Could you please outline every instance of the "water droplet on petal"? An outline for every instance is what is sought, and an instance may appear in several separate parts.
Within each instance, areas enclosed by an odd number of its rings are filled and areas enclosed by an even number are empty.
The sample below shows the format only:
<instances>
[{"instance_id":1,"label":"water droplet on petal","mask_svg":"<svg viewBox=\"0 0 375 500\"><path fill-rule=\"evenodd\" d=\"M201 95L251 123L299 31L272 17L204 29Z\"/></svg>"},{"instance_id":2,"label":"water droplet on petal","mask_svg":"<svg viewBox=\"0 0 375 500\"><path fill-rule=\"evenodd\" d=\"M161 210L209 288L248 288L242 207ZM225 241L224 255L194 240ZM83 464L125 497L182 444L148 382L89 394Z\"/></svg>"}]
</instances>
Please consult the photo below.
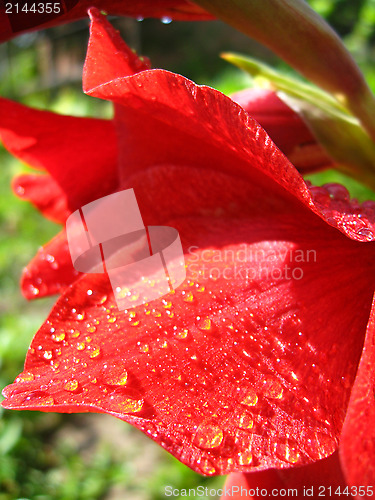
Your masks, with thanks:
<instances>
[{"instance_id":1,"label":"water droplet on petal","mask_svg":"<svg viewBox=\"0 0 375 500\"><path fill-rule=\"evenodd\" d=\"M201 424L198 428L194 436L194 444L200 448L205 449L211 449L216 448L220 446L223 440L224 435L222 430L220 427L212 425L207 425Z\"/></svg>"},{"instance_id":2,"label":"water droplet on petal","mask_svg":"<svg viewBox=\"0 0 375 500\"><path fill-rule=\"evenodd\" d=\"M137 413L141 411L143 407L144 403L144 399L133 399L128 397L121 394L116 393L111 395L107 397L106 402L109 406L112 411L124 413Z\"/></svg>"},{"instance_id":3,"label":"water droplet on petal","mask_svg":"<svg viewBox=\"0 0 375 500\"><path fill-rule=\"evenodd\" d=\"M300 457L300 454L297 448L293 444L293 447L290 443L286 443L278 442L276 445L276 451L275 449L276 456L282 460L287 462L293 464L297 463Z\"/></svg>"},{"instance_id":4,"label":"water droplet on petal","mask_svg":"<svg viewBox=\"0 0 375 500\"><path fill-rule=\"evenodd\" d=\"M253 418L249 415L245 414L243 415L242 415L234 422L239 428L244 429L250 429L253 427L253 423L254 425Z\"/></svg>"},{"instance_id":5,"label":"water droplet on petal","mask_svg":"<svg viewBox=\"0 0 375 500\"><path fill-rule=\"evenodd\" d=\"M212 323L211 319L207 317L205 318L200 318L200 316L198 321L197 319L197 325L200 330L206 331L210 331L212 328Z\"/></svg>"},{"instance_id":6,"label":"water droplet on petal","mask_svg":"<svg viewBox=\"0 0 375 500\"><path fill-rule=\"evenodd\" d=\"M60 333L53 334L51 337L54 342L62 342L65 338L65 334L64 332L60 332Z\"/></svg>"},{"instance_id":7,"label":"water droplet on petal","mask_svg":"<svg viewBox=\"0 0 375 500\"><path fill-rule=\"evenodd\" d=\"M186 302L191 303L194 301L194 296L192 292L190 291L186 292L183 296L184 298L182 299Z\"/></svg>"},{"instance_id":8,"label":"water droplet on petal","mask_svg":"<svg viewBox=\"0 0 375 500\"><path fill-rule=\"evenodd\" d=\"M332 454L337 448L337 444L334 438L328 435L321 432L315 432L311 431L305 433L304 438L305 443L304 448L307 454L312 458L316 460L324 458Z\"/></svg>"},{"instance_id":9,"label":"water droplet on petal","mask_svg":"<svg viewBox=\"0 0 375 500\"><path fill-rule=\"evenodd\" d=\"M350 197L348 190L343 186L339 184L333 183L328 183L330 184L325 184L323 187L327 190L331 198L335 200L344 201L346 202L349 201Z\"/></svg>"},{"instance_id":10,"label":"water droplet on petal","mask_svg":"<svg viewBox=\"0 0 375 500\"><path fill-rule=\"evenodd\" d=\"M204 459L199 465L200 471L201 469L202 474L208 475L212 475L215 474L216 470L212 463L208 459Z\"/></svg>"},{"instance_id":11,"label":"water droplet on petal","mask_svg":"<svg viewBox=\"0 0 375 500\"><path fill-rule=\"evenodd\" d=\"M143 344L139 342L137 343L138 345L139 351L145 353L149 352L149 345L147 344Z\"/></svg>"},{"instance_id":12,"label":"water droplet on petal","mask_svg":"<svg viewBox=\"0 0 375 500\"><path fill-rule=\"evenodd\" d=\"M183 329L185 330L175 332L175 337L179 339L186 339L189 333L189 330L187 329Z\"/></svg>"},{"instance_id":13,"label":"water droplet on petal","mask_svg":"<svg viewBox=\"0 0 375 500\"><path fill-rule=\"evenodd\" d=\"M239 453L238 454L238 464L243 466L247 466L252 464L253 460L253 455L250 450L245 450Z\"/></svg>"},{"instance_id":14,"label":"water droplet on petal","mask_svg":"<svg viewBox=\"0 0 375 500\"><path fill-rule=\"evenodd\" d=\"M40 291L38 288L33 286L34 285L29 285L28 288L31 294L35 296L39 295Z\"/></svg>"},{"instance_id":15,"label":"water droplet on petal","mask_svg":"<svg viewBox=\"0 0 375 500\"><path fill-rule=\"evenodd\" d=\"M128 376L127 370L121 366L110 366L103 374L103 379L106 384L110 385L119 386L123 386L127 384Z\"/></svg>"},{"instance_id":16,"label":"water droplet on petal","mask_svg":"<svg viewBox=\"0 0 375 500\"><path fill-rule=\"evenodd\" d=\"M241 404L243 404L249 406L254 406L256 405L258 401L258 397L256 393L252 391L249 391L241 402Z\"/></svg>"},{"instance_id":17,"label":"water droplet on petal","mask_svg":"<svg viewBox=\"0 0 375 500\"><path fill-rule=\"evenodd\" d=\"M283 396L283 388L279 382L275 379L271 378L267 378L263 380L263 384L261 390L264 397L271 399L281 399Z\"/></svg>"},{"instance_id":18,"label":"water droplet on petal","mask_svg":"<svg viewBox=\"0 0 375 500\"><path fill-rule=\"evenodd\" d=\"M100 347L96 347L92 349L89 355L89 357L93 359L94 358L98 357L100 354Z\"/></svg>"},{"instance_id":19,"label":"water droplet on petal","mask_svg":"<svg viewBox=\"0 0 375 500\"><path fill-rule=\"evenodd\" d=\"M73 380L68 381L64 384L64 388L66 391L73 392L77 391L79 388L79 382L75 379L71 379Z\"/></svg>"}]
</instances>

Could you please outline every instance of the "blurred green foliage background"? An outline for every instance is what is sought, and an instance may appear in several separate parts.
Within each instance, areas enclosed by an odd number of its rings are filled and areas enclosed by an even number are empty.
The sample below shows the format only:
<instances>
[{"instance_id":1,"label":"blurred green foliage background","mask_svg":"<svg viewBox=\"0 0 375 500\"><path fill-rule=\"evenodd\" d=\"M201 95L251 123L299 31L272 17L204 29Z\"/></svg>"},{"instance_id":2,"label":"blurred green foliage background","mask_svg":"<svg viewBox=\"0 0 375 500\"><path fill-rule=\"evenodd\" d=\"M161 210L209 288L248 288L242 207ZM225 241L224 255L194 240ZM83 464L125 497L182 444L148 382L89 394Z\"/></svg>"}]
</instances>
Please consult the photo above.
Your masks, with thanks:
<instances>
[{"instance_id":1,"label":"blurred green foliage background","mask_svg":"<svg viewBox=\"0 0 375 500\"><path fill-rule=\"evenodd\" d=\"M119 500L158 500L164 498L164 487L169 484L176 488L196 488L199 484L219 489L225 478L203 478L182 465L132 427L105 415L68 415L0 410L0 500L26 499L35 500L91 500L96 499ZM0 46L0 95L37 107L80 116L111 117L110 104L82 95L80 80L88 37L88 21L82 21L42 32L28 34ZM28 204L17 199L10 190L11 177L27 168L0 149L2 180L0 184L0 220L1 232L0 255L0 387L10 384L22 369L25 354L32 337L46 317L56 298L42 299L29 304L20 294L18 283L21 271L40 246L57 233L58 227L46 220ZM267 50L218 21L206 23L165 23L149 19L139 22L129 19L110 18L129 44L141 53L150 57L154 67L162 67L182 74L200 83L210 85L228 94L250 85L249 78L217 57L222 50L246 53L289 71L285 64ZM375 90L375 0L310 0L310 4L329 21L341 35L366 75L371 86ZM336 172L330 171L311 176L315 183L344 182L354 196L362 200L375 196L364 187Z\"/></svg>"}]
</instances>

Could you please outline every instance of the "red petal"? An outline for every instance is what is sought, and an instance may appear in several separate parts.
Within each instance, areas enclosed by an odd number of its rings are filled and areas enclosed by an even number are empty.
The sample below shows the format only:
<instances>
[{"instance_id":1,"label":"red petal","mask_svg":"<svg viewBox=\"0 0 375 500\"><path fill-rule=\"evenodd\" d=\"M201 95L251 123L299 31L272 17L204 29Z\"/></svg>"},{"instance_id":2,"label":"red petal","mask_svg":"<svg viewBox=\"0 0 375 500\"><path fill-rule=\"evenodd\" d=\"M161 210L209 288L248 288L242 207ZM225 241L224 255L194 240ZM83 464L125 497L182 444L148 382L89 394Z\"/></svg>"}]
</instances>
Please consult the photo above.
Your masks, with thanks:
<instances>
[{"instance_id":1,"label":"red petal","mask_svg":"<svg viewBox=\"0 0 375 500\"><path fill-rule=\"evenodd\" d=\"M83 18L87 15L87 10L91 7L96 7L100 10L104 10L113 15L125 15L135 17L167 17L178 20L205 20L212 19L213 16L188 0L131 0L127 1L121 0L64 0L61 2L63 15L53 14L49 15L43 14L29 14L15 13L8 16L5 12L5 3L0 9L0 42L22 33L26 31L45 28L53 26Z\"/></svg>"},{"instance_id":2,"label":"red petal","mask_svg":"<svg viewBox=\"0 0 375 500\"><path fill-rule=\"evenodd\" d=\"M151 68L148 59L141 59L127 46L118 33L111 25L106 18L96 9L92 8L89 11L91 21L90 30L90 36L86 59L83 74L83 90L94 88L101 84L122 76L128 76L133 74Z\"/></svg>"},{"instance_id":3,"label":"red petal","mask_svg":"<svg viewBox=\"0 0 375 500\"><path fill-rule=\"evenodd\" d=\"M54 180L48 175L20 175L13 179L12 183L12 187L16 195L23 199L31 202L40 210L45 217L57 223L64 223L71 212L67 206L67 198L65 194Z\"/></svg>"},{"instance_id":4,"label":"red petal","mask_svg":"<svg viewBox=\"0 0 375 500\"><path fill-rule=\"evenodd\" d=\"M375 210L373 206L363 211L359 205L350 205L348 195L343 196L338 188L324 198L318 193L313 204L303 180L291 163L287 161L265 132L241 107L219 92L209 87L201 87L181 76L162 70L147 70L131 76L114 79L93 88L86 82L86 92L93 96L113 101L116 105L116 121L119 137L120 181L122 187L133 187L131 175L144 174L146 170L157 165L172 165L219 171L248 180L255 185L267 186L274 194L274 198L289 200L291 196L314 211L332 225L337 227L351 238L361 241L372 241L375 237ZM175 185L169 185L169 195L175 197L186 209L184 185L180 182ZM92 37L90 41L90 54L100 53L100 38ZM148 188L140 186L136 193L138 200L149 199ZM141 206L144 218L151 221L156 204L148 212ZM127 54L121 54L121 48L117 46L116 56L120 66ZM102 23L101 30L109 30L108 23ZM152 193L157 197L160 186ZM170 201L168 196L164 202Z\"/></svg>"},{"instance_id":5,"label":"red petal","mask_svg":"<svg viewBox=\"0 0 375 500\"><path fill-rule=\"evenodd\" d=\"M29 300L55 294L60 293L68 286L78 278L82 274L77 271L73 267L70 255L65 230L55 236L52 240L43 247L40 248L35 256L24 270L21 279L21 287L23 295Z\"/></svg>"},{"instance_id":6,"label":"red petal","mask_svg":"<svg viewBox=\"0 0 375 500\"><path fill-rule=\"evenodd\" d=\"M116 189L117 183L117 140L112 121L106 120L73 117L60 115L45 111L36 110L8 100L0 98L0 136L5 146L12 154L34 167L48 170L55 181L67 196L69 208L74 210L91 201Z\"/></svg>"},{"instance_id":7,"label":"red petal","mask_svg":"<svg viewBox=\"0 0 375 500\"><path fill-rule=\"evenodd\" d=\"M241 91L231 96L232 99L240 105L264 128L271 138L280 149L300 171L306 172L332 166L333 162L321 146L317 142L315 138L300 116L290 108L279 98L275 92L262 89L252 89L254 88Z\"/></svg>"},{"instance_id":8,"label":"red petal","mask_svg":"<svg viewBox=\"0 0 375 500\"><path fill-rule=\"evenodd\" d=\"M7 408L71 412L92 411L109 413L135 425L188 465L201 473L210 474L304 464L329 455L335 450L360 355L374 287L368 275L372 265L373 246L351 241L306 211L293 214L256 215L252 218L194 218L171 222L180 232L187 254L190 279L173 294L126 312L117 311L106 277L98 275L85 276L68 289L32 342L23 373L15 384L5 390ZM287 279L285 265L302 269L296 279ZM308 251L313 249L317 253L308 260Z\"/></svg>"},{"instance_id":9,"label":"red petal","mask_svg":"<svg viewBox=\"0 0 375 500\"><path fill-rule=\"evenodd\" d=\"M342 496L346 498L353 498L350 494L346 495L342 493L347 486L343 476L338 458L337 452L330 457L307 466L293 468L285 470L278 470L272 469L265 471L243 474L240 473L230 474L224 486L223 491L222 500L231 498L236 499L244 498L255 499L262 497L283 498L288 497L292 497L300 500L308 498L315 498L333 496Z\"/></svg>"},{"instance_id":10,"label":"red petal","mask_svg":"<svg viewBox=\"0 0 375 500\"><path fill-rule=\"evenodd\" d=\"M375 415L375 308L374 302L368 326L364 348L352 392L341 438L340 449L340 455L342 464L348 483L353 486L374 487L375 483L375 432L374 427ZM358 490L358 498L363 498L363 494Z\"/></svg>"}]
</instances>

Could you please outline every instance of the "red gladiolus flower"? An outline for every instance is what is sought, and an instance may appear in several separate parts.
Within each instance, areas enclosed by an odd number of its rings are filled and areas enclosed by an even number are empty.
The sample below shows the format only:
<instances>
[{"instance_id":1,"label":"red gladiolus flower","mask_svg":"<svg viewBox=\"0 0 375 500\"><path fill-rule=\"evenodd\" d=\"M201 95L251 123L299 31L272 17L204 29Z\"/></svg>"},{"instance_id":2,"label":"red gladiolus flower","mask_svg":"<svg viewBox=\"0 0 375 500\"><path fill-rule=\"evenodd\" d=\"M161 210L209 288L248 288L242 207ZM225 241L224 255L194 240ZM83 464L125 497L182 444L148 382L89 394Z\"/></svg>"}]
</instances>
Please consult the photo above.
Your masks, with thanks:
<instances>
[{"instance_id":1,"label":"red gladiolus flower","mask_svg":"<svg viewBox=\"0 0 375 500\"><path fill-rule=\"evenodd\" d=\"M172 294L126 312L118 312L108 279L103 274L79 275L72 269L64 232L44 248L29 266L23 285L35 295L63 291L50 315L32 341L22 374L4 390L4 408L70 412L106 412L135 425L188 466L206 475L304 466L331 455L340 446L340 459L348 484L370 485L374 480L375 435L371 424L374 416L374 326L371 312L374 287L374 204L350 202L346 189L336 185L308 189L301 176L264 131L241 107L219 92L163 70L149 70L134 56L103 17L91 10L91 34L84 74L84 91L91 95L113 101L116 110L113 122L63 117L26 108L2 99L0 133L6 146L17 156L50 173L41 186L49 184L62 203L38 203L38 183L32 178L27 196L56 219L64 220L67 207L71 210L114 191L134 188L145 224L173 225L180 233L186 259L188 280Z\"/></svg>"},{"instance_id":2,"label":"red gladiolus flower","mask_svg":"<svg viewBox=\"0 0 375 500\"><path fill-rule=\"evenodd\" d=\"M263 89L253 88L255 89L248 89L238 92L230 97L239 104L266 130L270 137L300 172L309 172L333 166L333 162L324 149L317 141L310 130L301 117L282 101L275 92Z\"/></svg>"},{"instance_id":3,"label":"red gladiolus flower","mask_svg":"<svg viewBox=\"0 0 375 500\"><path fill-rule=\"evenodd\" d=\"M30 30L47 28L86 17L88 8L95 7L102 9L112 15L123 15L135 17L147 17L168 18L178 20L211 20L213 16L188 0L63 0L57 2L45 3L36 3L32 9L31 5L25 5L21 2L14 5L10 2L2 2L0 6L0 42L4 41Z\"/></svg>"}]
</instances>

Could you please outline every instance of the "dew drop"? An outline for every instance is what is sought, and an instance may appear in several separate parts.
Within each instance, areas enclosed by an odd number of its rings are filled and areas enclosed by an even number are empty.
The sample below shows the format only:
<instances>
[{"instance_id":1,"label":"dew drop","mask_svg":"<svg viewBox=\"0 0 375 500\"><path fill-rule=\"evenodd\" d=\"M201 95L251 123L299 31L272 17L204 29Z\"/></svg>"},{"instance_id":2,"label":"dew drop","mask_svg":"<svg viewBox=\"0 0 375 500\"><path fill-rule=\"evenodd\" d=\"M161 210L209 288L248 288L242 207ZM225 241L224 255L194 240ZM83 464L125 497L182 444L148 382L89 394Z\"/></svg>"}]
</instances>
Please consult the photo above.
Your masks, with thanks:
<instances>
[{"instance_id":1,"label":"dew drop","mask_svg":"<svg viewBox=\"0 0 375 500\"><path fill-rule=\"evenodd\" d=\"M252 391L250 391L245 397L241 402L241 404L243 404L247 406L254 406L256 405L258 401L258 397L256 393Z\"/></svg>"},{"instance_id":2,"label":"dew drop","mask_svg":"<svg viewBox=\"0 0 375 500\"><path fill-rule=\"evenodd\" d=\"M322 187L327 190L330 195L331 198L335 200L344 201L346 202L349 201L350 197L348 190L343 186L339 184L333 183L328 183L330 184L326 184Z\"/></svg>"},{"instance_id":3,"label":"dew drop","mask_svg":"<svg viewBox=\"0 0 375 500\"><path fill-rule=\"evenodd\" d=\"M172 18L168 17L162 17L161 20L162 23L165 24L170 24L172 22Z\"/></svg>"},{"instance_id":4,"label":"dew drop","mask_svg":"<svg viewBox=\"0 0 375 500\"><path fill-rule=\"evenodd\" d=\"M254 423L252 417L246 414L240 416L235 424L238 425L239 428L244 429L249 429L253 428Z\"/></svg>"},{"instance_id":5,"label":"dew drop","mask_svg":"<svg viewBox=\"0 0 375 500\"><path fill-rule=\"evenodd\" d=\"M211 319L207 317L205 318L200 318L200 316L198 322L197 320L197 325L200 330L206 331L210 331L212 328L212 323Z\"/></svg>"},{"instance_id":6,"label":"dew drop","mask_svg":"<svg viewBox=\"0 0 375 500\"><path fill-rule=\"evenodd\" d=\"M335 450L337 446L334 438L328 435L321 432L308 433L311 435L306 435L304 440L305 444L305 450L308 455L315 460L324 458L332 454Z\"/></svg>"},{"instance_id":7,"label":"dew drop","mask_svg":"<svg viewBox=\"0 0 375 500\"><path fill-rule=\"evenodd\" d=\"M238 454L238 464L243 466L247 466L252 464L253 460L253 455L250 450L245 450L239 453Z\"/></svg>"},{"instance_id":8,"label":"dew drop","mask_svg":"<svg viewBox=\"0 0 375 500\"><path fill-rule=\"evenodd\" d=\"M201 469L202 474L208 475L212 475L215 474L216 470L214 466L212 464L208 459L204 459L199 465L200 471Z\"/></svg>"},{"instance_id":9,"label":"dew drop","mask_svg":"<svg viewBox=\"0 0 375 500\"><path fill-rule=\"evenodd\" d=\"M143 344L139 342L137 343L138 345L139 351L144 353L148 353L149 351L149 345L147 344Z\"/></svg>"},{"instance_id":10,"label":"dew drop","mask_svg":"<svg viewBox=\"0 0 375 500\"><path fill-rule=\"evenodd\" d=\"M167 309L170 309L172 306L172 302L168 300L164 300L163 298L163 307Z\"/></svg>"},{"instance_id":11,"label":"dew drop","mask_svg":"<svg viewBox=\"0 0 375 500\"><path fill-rule=\"evenodd\" d=\"M38 288L33 286L34 285L29 285L28 290L29 288L30 293L35 296L39 295L40 291Z\"/></svg>"},{"instance_id":12,"label":"dew drop","mask_svg":"<svg viewBox=\"0 0 375 500\"><path fill-rule=\"evenodd\" d=\"M295 446L292 446L288 443L283 443L279 442L276 444L276 448L275 453L277 457L286 462L293 464L297 463L300 457L300 454L298 450Z\"/></svg>"},{"instance_id":13,"label":"dew drop","mask_svg":"<svg viewBox=\"0 0 375 500\"><path fill-rule=\"evenodd\" d=\"M52 355L52 351L50 351L46 350L45 352L44 350L43 357L44 359L48 360L52 359L53 353Z\"/></svg>"},{"instance_id":14,"label":"dew drop","mask_svg":"<svg viewBox=\"0 0 375 500\"><path fill-rule=\"evenodd\" d=\"M175 337L179 339L186 339L189 333L189 330L187 329L185 329L181 331L178 331L175 333Z\"/></svg>"},{"instance_id":15,"label":"dew drop","mask_svg":"<svg viewBox=\"0 0 375 500\"><path fill-rule=\"evenodd\" d=\"M98 357L100 354L100 347L97 347L92 349L89 355L89 357L92 359Z\"/></svg>"},{"instance_id":16,"label":"dew drop","mask_svg":"<svg viewBox=\"0 0 375 500\"><path fill-rule=\"evenodd\" d=\"M262 391L263 396L270 399L281 399L283 396L283 388L280 383L276 380L271 378L265 378L267 379L263 380Z\"/></svg>"},{"instance_id":17,"label":"dew drop","mask_svg":"<svg viewBox=\"0 0 375 500\"><path fill-rule=\"evenodd\" d=\"M114 323L116 321L116 317L112 316L109 316L108 314L107 318L109 323Z\"/></svg>"},{"instance_id":18,"label":"dew drop","mask_svg":"<svg viewBox=\"0 0 375 500\"><path fill-rule=\"evenodd\" d=\"M87 331L88 329L88 332L92 333L96 332L97 329L96 326L92 325L93 326L88 326Z\"/></svg>"},{"instance_id":19,"label":"dew drop","mask_svg":"<svg viewBox=\"0 0 375 500\"><path fill-rule=\"evenodd\" d=\"M361 228L355 233L358 235L366 238L366 239L370 241L374 238L374 234L372 230L368 228Z\"/></svg>"},{"instance_id":20,"label":"dew drop","mask_svg":"<svg viewBox=\"0 0 375 500\"><path fill-rule=\"evenodd\" d=\"M79 337L80 333L78 330L71 330L71 337L75 338Z\"/></svg>"},{"instance_id":21,"label":"dew drop","mask_svg":"<svg viewBox=\"0 0 375 500\"><path fill-rule=\"evenodd\" d=\"M77 350L82 351L85 349L86 345L85 343L81 342L77 343L76 346Z\"/></svg>"},{"instance_id":22,"label":"dew drop","mask_svg":"<svg viewBox=\"0 0 375 500\"><path fill-rule=\"evenodd\" d=\"M116 393L109 396L106 401L112 411L124 413L137 413L141 411L143 407L144 403L144 399L134 399L124 396L120 394Z\"/></svg>"},{"instance_id":23,"label":"dew drop","mask_svg":"<svg viewBox=\"0 0 375 500\"><path fill-rule=\"evenodd\" d=\"M66 391L73 392L77 391L79 388L79 382L75 379L71 379L73 380L68 381L64 384L64 388Z\"/></svg>"},{"instance_id":24,"label":"dew drop","mask_svg":"<svg viewBox=\"0 0 375 500\"><path fill-rule=\"evenodd\" d=\"M221 428L217 426L207 425L201 424L197 429L194 438L194 444L200 448L205 449L211 449L216 448L220 446L223 440L223 432Z\"/></svg>"},{"instance_id":25,"label":"dew drop","mask_svg":"<svg viewBox=\"0 0 375 500\"><path fill-rule=\"evenodd\" d=\"M184 296L183 300L186 302L191 303L194 301L194 296L192 292L190 291L189 291L185 293Z\"/></svg>"},{"instance_id":26,"label":"dew drop","mask_svg":"<svg viewBox=\"0 0 375 500\"><path fill-rule=\"evenodd\" d=\"M51 337L54 342L62 342L65 338L65 333L63 332L55 334L54 333Z\"/></svg>"},{"instance_id":27,"label":"dew drop","mask_svg":"<svg viewBox=\"0 0 375 500\"><path fill-rule=\"evenodd\" d=\"M151 311L153 316L156 317L161 317L161 313L160 311L156 309L152 309L152 311Z\"/></svg>"},{"instance_id":28,"label":"dew drop","mask_svg":"<svg viewBox=\"0 0 375 500\"><path fill-rule=\"evenodd\" d=\"M113 366L109 367L108 372L104 372L102 376L105 383L109 385L118 386L124 386L127 384L128 376L127 370L123 367L116 366Z\"/></svg>"}]
</instances>

